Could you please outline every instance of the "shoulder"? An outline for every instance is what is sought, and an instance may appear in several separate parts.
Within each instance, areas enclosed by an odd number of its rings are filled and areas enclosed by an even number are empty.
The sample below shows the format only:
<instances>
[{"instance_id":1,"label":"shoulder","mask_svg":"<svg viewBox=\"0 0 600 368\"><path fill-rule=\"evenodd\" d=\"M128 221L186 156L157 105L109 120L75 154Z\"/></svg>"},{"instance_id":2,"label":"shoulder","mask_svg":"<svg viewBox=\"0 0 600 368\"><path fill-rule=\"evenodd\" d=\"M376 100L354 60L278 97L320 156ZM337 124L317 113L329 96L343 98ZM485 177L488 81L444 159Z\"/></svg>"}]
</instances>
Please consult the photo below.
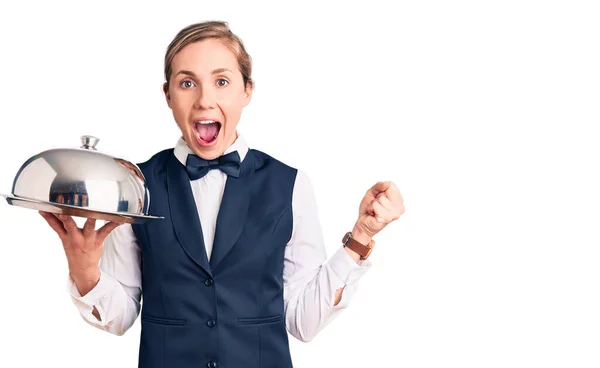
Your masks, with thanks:
<instances>
[{"instance_id":1,"label":"shoulder","mask_svg":"<svg viewBox=\"0 0 600 368\"><path fill-rule=\"evenodd\" d=\"M283 172L292 174L295 176L298 170L298 169L260 150L254 149L249 149L249 153L253 155L255 163L254 164L256 171L268 169L283 173Z\"/></svg>"},{"instance_id":2,"label":"shoulder","mask_svg":"<svg viewBox=\"0 0 600 368\"><path fill-rule=\"evenodd\" d=\"M256 170L262 170L268 168L272 168L274 172L289 174L292 179L291 183L293 186L295 193L301 193L312 192L312 185L310 177L304 169L293 166L270 155L262 151L255 149L250 149L254 156L255 160L255 166Z\"/></svg>"},{"instance_id":3,"label":"shoulder","mask_svg":"<svg viewBox=\"0 0 600 368\"><path fill-rule=\"evenodd\" d=\"M277 190L283 190L296 198L302 198L308 190L309 193L312 188L309 178L305 171L279 159L276 158L269 154L257 149L250 149L249 153L253 154L255 170L255 174L264 179L260 181L268 186L270 191Z\"/></svg>"}]
</instances>

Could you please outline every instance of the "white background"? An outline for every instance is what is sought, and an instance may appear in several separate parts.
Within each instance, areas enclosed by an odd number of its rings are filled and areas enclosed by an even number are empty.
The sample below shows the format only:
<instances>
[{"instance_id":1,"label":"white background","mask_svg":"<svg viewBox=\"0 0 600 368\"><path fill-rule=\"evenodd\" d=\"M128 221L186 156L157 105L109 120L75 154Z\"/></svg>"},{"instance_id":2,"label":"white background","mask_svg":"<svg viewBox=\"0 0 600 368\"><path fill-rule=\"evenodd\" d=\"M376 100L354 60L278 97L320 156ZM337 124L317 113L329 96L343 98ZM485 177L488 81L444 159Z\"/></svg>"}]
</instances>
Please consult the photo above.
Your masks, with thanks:
<instances>
[{"instance_id":1,"label":"white background","mask_svg":"<svg viewBox=\"0 0 600 368\"><path fill-rule=\"evenodd\" d=\"M353 225L362 194L378 180L394 180L405 198L407 213L377 236L372 270L364 277L350 307L310 343L290 342L297 367L600 367L600 193L598 128L600 87L599 12L593 1L429 1L386 3L371 0L360 5L297 2L293 5L207 1L147 3L139 2L57 4L57 2L3 2L0 8L0 193L10 193L15 172L29 156L53 147L78 147L80 134L100 136L99 149L138 163L175 144L179 133L161 93L164 51L178 30L191 23L212 19L225 20L244 41L254 61L255 95L239 126L249 144L309 173L315 187L329 255L340 246L340 237ZM133 367L137 364L139 321L121 338L93 328L81 320L65 289L67 266L59 239L36 212L0 204L1 367L59 366L64 367Z\"/></svg>"}]
</instances>

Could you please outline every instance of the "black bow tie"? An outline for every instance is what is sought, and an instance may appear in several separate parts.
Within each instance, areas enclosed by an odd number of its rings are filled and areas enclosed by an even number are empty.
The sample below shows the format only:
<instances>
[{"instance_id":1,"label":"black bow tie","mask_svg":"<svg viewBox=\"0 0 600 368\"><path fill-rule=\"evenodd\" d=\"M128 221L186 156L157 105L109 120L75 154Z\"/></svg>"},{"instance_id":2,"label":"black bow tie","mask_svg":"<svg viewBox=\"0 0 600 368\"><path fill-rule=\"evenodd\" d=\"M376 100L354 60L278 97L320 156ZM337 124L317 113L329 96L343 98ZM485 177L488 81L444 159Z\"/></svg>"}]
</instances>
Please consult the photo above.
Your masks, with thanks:
<instances>
[{"instance_id":1,"label":"black bow tie","mask_svg":"<svg viewBox=\"0 0 600 368\"><path fill-rule=\"evenodd\" d=\"M203 177L212 169L218 169L230 176L239 177L240 169L240 157L237 151L232 152L211 160L207 160L193 154L188 154L186 162L186 170L191 181L192 180L196 180Z\"/></svg>"}]
</instances>

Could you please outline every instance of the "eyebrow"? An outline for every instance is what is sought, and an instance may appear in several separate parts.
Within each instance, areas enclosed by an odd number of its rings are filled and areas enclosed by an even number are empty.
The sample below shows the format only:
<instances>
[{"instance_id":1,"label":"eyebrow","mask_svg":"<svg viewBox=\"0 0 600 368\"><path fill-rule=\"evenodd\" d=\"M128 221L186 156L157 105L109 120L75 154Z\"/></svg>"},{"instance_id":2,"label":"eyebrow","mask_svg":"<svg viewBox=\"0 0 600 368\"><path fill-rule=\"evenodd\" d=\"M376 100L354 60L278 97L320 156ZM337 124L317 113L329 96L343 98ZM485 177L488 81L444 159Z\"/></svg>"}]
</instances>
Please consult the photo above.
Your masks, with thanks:
<instances>
[{"instance_id":1,"label":"eyebrow","mask_svg":"<svg viewBox=\"0 0 600 368\"><path fill-rule=\"evenodd\" d=\"M225 72L229 72L233 73L230 69L224 68L219 68L214 70L213 70L211 74L217 74ZM183 74L188 75L193 77L197 76L191 71L185 70L179 70L175 75Z\"/></svg>"}]
</instances>

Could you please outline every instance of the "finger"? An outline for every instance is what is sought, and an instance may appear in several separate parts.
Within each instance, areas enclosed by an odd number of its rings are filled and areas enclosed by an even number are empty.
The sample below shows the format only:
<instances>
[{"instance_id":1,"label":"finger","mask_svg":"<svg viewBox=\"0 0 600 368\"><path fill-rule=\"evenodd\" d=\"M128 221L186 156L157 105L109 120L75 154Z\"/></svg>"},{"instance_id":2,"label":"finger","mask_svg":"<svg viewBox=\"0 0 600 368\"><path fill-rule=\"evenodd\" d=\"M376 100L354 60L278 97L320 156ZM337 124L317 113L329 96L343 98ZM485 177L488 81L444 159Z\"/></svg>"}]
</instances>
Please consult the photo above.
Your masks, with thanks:
<instances>
[{"instance_id":1,"label":"finger","mask_svg":"<svg viewBox=\"0 0 600 368\"><path fill-rule=\"evenodd\" d=\"M375 201L372 204L372 214L371 214L375 219L377 222L386 224L390 223L393 219L392 210L390 210L382 206L379 202Z\"/></svg>"},{"instance_id":2,"label":"finger","mask_svg":"<svg viewBox=\"0 0 600 368\"><path fill-rule=\"evenodd\" d=\"M374 217L376 218L378 222L383 223L388 223L390 220L390 211L388 210L379 203L380 202L374 201L373 204Z\"/></svg>"},{"instance_id":3,"label":"finger","mask_svg":"<svg viewBox=\"0 0 600 368\"><path fill-rule=\"evenodd\" d=\"M389 222L396 220L404 213L405 209L404 205L402 201L398 202L393 202L385 196L381 195L375 200L382 205L386 212L386 216L388 217L385 219Z\"/></svg>"},{"instance_id":4,"label":"finger","mask_svg":"<svg viewBox=\"0 0 600 368\"><path fill-rule=\"evenodd\" d=\"M377 200L388 210L393 213L392 220L396 220L405 212L405 208L403 198L398 189L392 181L389 189L385 193L381 193L377 196Z\"/></svg>"},{"instance_id":5,"label":"finger","mask_svg":"<svg viewBox=\"0 0 600 368\"><path fill-rule=\"evenodd\" d=\"M62 222L57 219L53 214L47 212L39 211L40 214L46 221L50 226L61 238L67 235L67 233L63 226Z\"/></svg>"},{"instance_id":6,"label":"finger","mask_svg":"<svg viewBox=\"0 0 600 368\"><path fill-rule=\"evenodd\" d=\"M58 215L58 219L62 222L64 227L67 232L68 233L72 233L78 230L78 229L77 225L71 216L60 214L62 215Z\"/></svg>"},{"instance_id":7,"label":"finger","mask_svg":"<svg viewBox=\"0 0 600 368\"><path fill-rule=\"evenodd\" d=\"M389 211L384 208L378 201L373 201L367 208L367 213L376 218L378 222L384 222L388 216L389 212Z\"/></svg>"},{"instance_id":8,"label":"finger","mask_svg":"<svg viewBox=\"0 0 600 368\"><path fill-rule=\"evenodd\" d=\"M401 194L399 190L395 184L393 183L392 182L389 188L386 192L387 197L393 202L403 202L403 199Z\"/></svg>"},{"instance_id":9,"label":"finger","mask_svg":"<svg viewBox=\"0 0 600 368\"><path fill-rule=\"evenodd\" d=\"M98 234L103 241L108 235L111 232L117 227L121 225L121 223L115 222L109 222L104 225L98 230Z\"/></svg>"},{"instance_id":10,"label":"finger","mask_svg":"<svg viewBox=\"0 0 600 368\"><path fill-rule=\"evenodd\" d=\"M95 230L96 220L97 219L92 218L88 218L83 227L83 232L87 234L91 233Z\"/></svg>"},{"instance_id":11,"label":"finger","mask_svg":"<svg viewBox=\"0 0 600 368\"><path fill-rule=\"evenodd\" d=\"M387 191L382 192L377 195L376 199L378 199L382 197L389 199L388 192L389 192L389 188Z\"/></svg>"},{"instance_id":12,"label":"finger","mask_svg":"<svg viewBox=\"0 0 600 368\"><path fill-rule=\"evenodd\" d=\"M367 194L374 196L372 197L376 197L379 193L384 192L388 189L391 183L390 181L387 181L383 182L378 182L370 188L367 192Z\"/></svg>"},{"instance_id":13,"label":"finger","mask_svg":"<svg viewBox=\"0 0 600 368\"><path fill-rule=\"evenodd\" d=\"M376 200L387 210L392 210L393 206L391 201L390 201L386 195L379 195Z\"/></svg>"}]
</instances>

